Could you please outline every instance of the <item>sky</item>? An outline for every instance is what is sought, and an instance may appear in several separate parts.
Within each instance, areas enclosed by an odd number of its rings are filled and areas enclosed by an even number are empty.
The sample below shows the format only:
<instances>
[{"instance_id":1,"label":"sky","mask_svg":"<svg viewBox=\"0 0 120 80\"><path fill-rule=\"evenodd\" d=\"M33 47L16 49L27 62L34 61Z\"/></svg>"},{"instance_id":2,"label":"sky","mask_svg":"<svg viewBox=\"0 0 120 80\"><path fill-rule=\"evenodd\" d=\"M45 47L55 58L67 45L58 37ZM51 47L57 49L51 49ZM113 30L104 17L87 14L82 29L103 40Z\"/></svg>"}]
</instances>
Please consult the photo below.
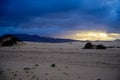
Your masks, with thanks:
<instances>
[{"instance_id":1,"label":"sky","mask_svg":"<svg viewBox=\"0 0 120 80\"><path fill-rule=\"evenodd\" d=\"M36 34L41 36L45 36L65 38L77 39L79 40L92 39L96 40L96 39L100 40L103 38L107 40L112 39L119 39L120 37L120 0L0 0L0 35L5 34L9 34L23 33L35 35ZM88 35L90 36L85 36Z\"/></svg>"}]
</instances>

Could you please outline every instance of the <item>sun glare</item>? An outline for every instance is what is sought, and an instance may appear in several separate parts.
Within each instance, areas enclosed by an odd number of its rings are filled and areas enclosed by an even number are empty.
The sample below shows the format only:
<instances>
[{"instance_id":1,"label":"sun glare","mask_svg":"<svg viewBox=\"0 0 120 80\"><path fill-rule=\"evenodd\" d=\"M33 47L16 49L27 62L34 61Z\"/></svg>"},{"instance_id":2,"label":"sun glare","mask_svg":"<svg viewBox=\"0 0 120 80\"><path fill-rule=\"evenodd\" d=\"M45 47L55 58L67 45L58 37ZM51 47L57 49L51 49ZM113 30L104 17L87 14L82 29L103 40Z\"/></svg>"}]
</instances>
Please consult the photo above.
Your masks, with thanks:
<instances>
[{"instance_id":1,"label":"sun glare","mask_svg":"<svg viewBox=\"0 0 120 80\"><path fill-rule=\"evenodd\" d=\"M112 40L119 39L120 38L120 34L112 33L108 33L100 31L81 31L83 32L76 33L75 37L74 38L78 40L93 40L91 41L100 40L105 40L103 41L108 40Z\"/></svg>"}]
</instances>

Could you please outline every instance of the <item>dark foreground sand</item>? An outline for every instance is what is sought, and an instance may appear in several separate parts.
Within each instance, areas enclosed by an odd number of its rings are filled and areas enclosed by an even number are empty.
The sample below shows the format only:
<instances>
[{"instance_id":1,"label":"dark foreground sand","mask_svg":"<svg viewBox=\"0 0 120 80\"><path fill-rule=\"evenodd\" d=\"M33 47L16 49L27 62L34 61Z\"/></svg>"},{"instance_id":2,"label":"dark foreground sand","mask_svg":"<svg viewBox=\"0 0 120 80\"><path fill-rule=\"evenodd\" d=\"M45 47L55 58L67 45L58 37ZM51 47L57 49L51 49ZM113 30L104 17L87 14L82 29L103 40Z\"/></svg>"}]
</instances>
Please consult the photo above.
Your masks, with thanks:
<instances>
[{"instance_id":1,"label":"dark foreground sand","mask_svg":"<svg viewBox=\"0 0 120 80\"><path fill-rule=\"evenodd\" d=\"M25 42L25 44L18 45L13 47L8 47L0 48L0 80L120 80L120 49L118 48L109 49L105 50L84 50L80 48L82 48L84 43L53 43L55 44L49 43L35 43Z\"/></svg>"}]
</instances>

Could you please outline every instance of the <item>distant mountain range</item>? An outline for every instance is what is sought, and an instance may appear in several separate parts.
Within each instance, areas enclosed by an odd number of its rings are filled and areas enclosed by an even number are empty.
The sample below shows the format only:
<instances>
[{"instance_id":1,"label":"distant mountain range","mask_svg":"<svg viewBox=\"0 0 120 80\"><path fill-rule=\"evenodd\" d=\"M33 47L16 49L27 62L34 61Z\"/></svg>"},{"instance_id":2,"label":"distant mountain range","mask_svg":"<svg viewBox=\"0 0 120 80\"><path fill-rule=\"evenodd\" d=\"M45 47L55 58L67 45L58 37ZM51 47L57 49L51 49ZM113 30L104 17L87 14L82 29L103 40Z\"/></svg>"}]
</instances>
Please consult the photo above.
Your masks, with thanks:
<instances>
[{"instance_id":1,"label":"distant mountain range","mask_svg":"<svg viewBox=\"0 0 120 80\"><path fill-rule=\"evenodd\" d=\"M36 42L43 42L54 43L58 43L71 42L76 42L77 41L78 43L78 40L66 39L57 38L47 37L42 37L37 35L33 35L23 34L10 34L17 38L23 41Z\"/></svg>"},{"instance_id":2,"label":"distant mountain range","mask_svg":"<svg viewBox=\"0 0 120 80\"><path fill-rule=\"evenodd\" d=\"M43 42L54 43L58 43L71 42L81 42L78 40L67 39L59 38L45 37L43 37L36 35L22 34L9 34L11 35L19 39L19 40L31 42ZM10 35L8 34L7 34L0 36L0 38L1 38L6 35ZM116 39L115 41L120 41L120 39Z\"/></svg>"}]
</instances>

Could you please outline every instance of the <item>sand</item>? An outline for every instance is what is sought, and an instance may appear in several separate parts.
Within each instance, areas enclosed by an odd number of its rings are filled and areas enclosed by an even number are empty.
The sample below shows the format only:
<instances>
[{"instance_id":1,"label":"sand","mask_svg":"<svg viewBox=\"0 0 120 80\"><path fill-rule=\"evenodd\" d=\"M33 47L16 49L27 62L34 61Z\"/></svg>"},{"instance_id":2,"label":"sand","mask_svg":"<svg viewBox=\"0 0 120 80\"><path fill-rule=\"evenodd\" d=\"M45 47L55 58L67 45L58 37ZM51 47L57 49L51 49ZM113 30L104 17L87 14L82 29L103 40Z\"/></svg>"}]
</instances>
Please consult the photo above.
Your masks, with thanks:
<instances>
[{"instance_id":1,"label":"sand","mask_svg":"<svg viewBox=\"0 0 120 80\"><path fill-rule=\"evenodd\" d=\"M24 45L23 43L12 47L0 47L0 80L120 80L120 48L110 48L106 50L98 50L94 49L90 50L86 49L82 49L82 47L84 47L85 42L62 43L42 43L28 42L24 42ZM101 43L102 43L107 46L119 46L120 44L120 42L94 42L94 44Z\"/></svg>"}]
</instances>

